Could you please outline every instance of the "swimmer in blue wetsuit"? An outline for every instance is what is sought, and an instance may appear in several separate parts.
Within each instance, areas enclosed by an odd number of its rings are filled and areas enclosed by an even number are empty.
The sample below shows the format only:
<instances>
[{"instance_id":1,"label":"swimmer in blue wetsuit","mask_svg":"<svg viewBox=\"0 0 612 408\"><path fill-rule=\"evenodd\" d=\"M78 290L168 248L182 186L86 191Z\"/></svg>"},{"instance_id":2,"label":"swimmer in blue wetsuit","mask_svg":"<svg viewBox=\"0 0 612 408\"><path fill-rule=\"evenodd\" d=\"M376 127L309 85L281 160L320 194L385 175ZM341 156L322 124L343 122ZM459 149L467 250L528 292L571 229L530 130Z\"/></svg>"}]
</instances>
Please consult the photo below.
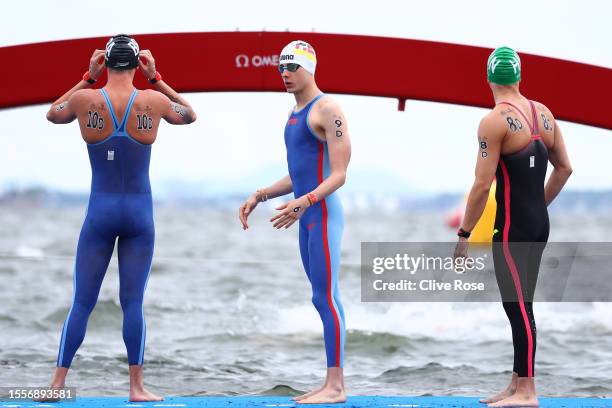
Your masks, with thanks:
<instances>
[{"instance_id":1,"label":"swimmer in blue wetsuit","mask_svg":"<svg viewBox=\"0 0 612 408\"><path fill-rule=\"evenodd\" d=\"M293 41L282 50L279 60L279 70L288 92L294 94L297 104L290 114L285 127L284 137L286 146L289 175L266 188L258 190L239 208L239 216L244 229L248 229L247 218L259 202L293 192L295 199L277 208L280 212L270 220L275 228L288 228L299 219L299 245L303 265L312 287L312 301L322 319L327 361L327 376L324 386L294 399L301 403L333 403L346 401L343 373L345 330L344 312L341 304L338 283L340 264L340 246L344 222L342 206L336 191L344 184L351 150L346 118L335 101L321 92L315 82L316 53L310 45L302 41Z\"/></svg>"},{"instance_id":2,"label":"swimmer in blue wetsuit","mask_svg":"<svg viewBox=\"0 0 612 408\"><path fill-rule=\"evenodd\" d=\"M78 120L82 136L87 145L92 171L91 191L86 215L79 238L74 268L74 290L73 301L63 327L55 374L51 384L51 388L63 388L68 370L75 354L84 339L88 318L93 309L116 242L117 243L120 283L120 301L123 311L123 338L127 349L130 377L130 401L157 401L161 398L144 389L142 375L146 332L143 305L143 300L152 261L155 235L149 172L151 146L156 138L161 118L172 124L189 124L197 118L189 103L164 82L155 68L155 62L149 50L140 51L135 39L125 35L117 35L109 40L105 50L96 50L91 58L89 69L78 84L52 104L47 116L48 121L59 124ZM133 78L138 67L157 90L136 90L133 85ZM108 71L108 81L103 89L89 89L101 75L105 65Z\"/></svg>"}]
</instances>

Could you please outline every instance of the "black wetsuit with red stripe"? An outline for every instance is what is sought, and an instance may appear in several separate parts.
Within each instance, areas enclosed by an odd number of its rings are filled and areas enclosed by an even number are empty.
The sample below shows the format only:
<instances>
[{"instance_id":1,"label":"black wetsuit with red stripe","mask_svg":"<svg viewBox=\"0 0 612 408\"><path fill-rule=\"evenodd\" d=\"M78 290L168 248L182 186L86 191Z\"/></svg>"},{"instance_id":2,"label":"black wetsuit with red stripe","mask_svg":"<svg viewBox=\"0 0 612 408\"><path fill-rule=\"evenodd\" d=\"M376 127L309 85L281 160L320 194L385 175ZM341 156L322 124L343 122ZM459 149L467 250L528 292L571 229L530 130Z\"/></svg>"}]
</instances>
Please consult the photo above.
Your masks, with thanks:
<instances>
[{"instance_id":1,"label":"black wetsuit with red stripe","mask_svg":"<svg viewBox=\"0 0 612 408\"><path fill-rule=\"evenodd\" d=\"M540 135L536 111L533 102L529 101L532 118L530 122L519 108L507 102L500 102L511 106L519 112L530 127L531 138L528 144L518 152L501 155L496 173L497 184L496 191L497 208L493 241L493 253L496 276L501 293L504 307L511 324L514 348L514 371L521 377L532 377L534 373L534 365L536 346L536 329L532 305L541 258L549 235L549 221L544 191L546 173L548 162L548 151Z\"/></svg>"}]
</instances>

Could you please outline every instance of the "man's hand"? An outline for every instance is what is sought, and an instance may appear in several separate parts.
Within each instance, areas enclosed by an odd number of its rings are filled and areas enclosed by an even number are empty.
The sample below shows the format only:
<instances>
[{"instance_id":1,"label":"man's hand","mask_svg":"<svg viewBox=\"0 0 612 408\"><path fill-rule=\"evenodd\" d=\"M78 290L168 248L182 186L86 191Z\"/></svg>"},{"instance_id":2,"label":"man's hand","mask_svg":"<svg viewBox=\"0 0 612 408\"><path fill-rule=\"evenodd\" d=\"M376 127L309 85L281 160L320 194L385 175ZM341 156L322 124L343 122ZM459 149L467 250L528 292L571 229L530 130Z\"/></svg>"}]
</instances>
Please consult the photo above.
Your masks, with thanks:
<instances>
[{"instance_id":1,"label":"man's hand","mask_svg":"<svg viewBox=\"0 0 612 408\"><path fill-rule=\"evenodd\" d=\"M54 101L46 115L47 120L53 123L60 124L69 123L77 118L76 109L82 102L82 93L80 91L91 87L91 84L81 79L76 85L55 101ZM95 49L91 57L88 70L89 76L94 81L98 80L105 68L104 57L104 50Z\"/></svg>"},{"instance_id":2,"label":"man's hand","mask_svg":"<svg viewBox=\"0 0 612 408\"><path fill-rule=\"evenodd\" d=\"M155 77L156 73L155 59L154 59L150 50L141 50L139 54L139 67L145 76L148 81Z\"/></svg>"},{"instance_id":3,"label":"man's hand","mask_svg":"<svg viewBox=\"0 0 612 408\"><path fill-rule=\"evenodd\" d=\"M181 96L171 88L169 84L162 80L158 80L152 87L161 94L159 100L160 105L166 105L162 109L162 118L169 123L178 125L189 124L195 121L197 116L190 104ZM141 50L139 54L139 68L148 81L150 81L155 78L157 73L155 61L150 50Z\"/></svg>"},{"instance_id":4,"label":"man's hand","mask_svg":"<svg viewBox=\"0 0 612 408\"><path fill-rule=\"evenodd\" d=\"M469 242L467 238L459 237L454 253L453 257L453 261L459 258L466 258L468 254L467 252L468 250Z\"/></svg>"},{"instance_id":5,"label":"man's hand","mask_svg":"<svg viewBox=\"0 0 612 408\"><path fill-rule=\"evenodd\" d=\"M301 197L290 201L276 208L276 209L282 211L271 219L270 222L274 222L273 227L279 229L283 227L288 228L303 215L305 211L310 205L310 203L306 196Z\"/></svg>"},{"instance_id":6,"label":"man's hand","mask_svg":"<svg viewBox=\"0 0 612 408\"><path fill-rule=\"evenodd\" d=\"M247 221L248 217L252 211L257 205L259 201L257 194L255 193L248 198L239 208L239 218L242 224L244 230L248 229Z\"/></svg>"},{"instance_id":7,"label":"man's hand","mask_svg":"<svg viewBox=\"0 0 612 408\"><path fill-rule=\"evenodd\" d=\"M104 50L96 49L93 53L90 59L89 70L89 76L94 80L98 80L101 75L105 67L104 58Z\"/></svg>"}]
</instances>

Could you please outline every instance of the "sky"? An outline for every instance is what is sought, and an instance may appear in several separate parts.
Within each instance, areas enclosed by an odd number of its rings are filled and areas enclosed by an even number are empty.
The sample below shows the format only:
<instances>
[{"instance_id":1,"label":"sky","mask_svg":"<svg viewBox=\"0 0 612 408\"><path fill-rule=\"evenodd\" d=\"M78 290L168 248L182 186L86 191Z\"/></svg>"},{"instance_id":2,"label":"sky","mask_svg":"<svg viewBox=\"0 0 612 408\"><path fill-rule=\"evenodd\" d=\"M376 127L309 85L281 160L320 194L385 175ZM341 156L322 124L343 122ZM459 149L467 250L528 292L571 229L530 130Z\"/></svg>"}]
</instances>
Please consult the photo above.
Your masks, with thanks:
<instances>
[{"instance_id":1,"label":"sky","mask_svg":"<svg viewBox=\"0 0 612 408\"><path fill-rule=\"evenodd\" d=\"M171 3L110 0L99 2L57 0L52 2L24 1L5 3L0 23L0 46L82 37L107 36L122 32L134 34L163 32L284 30L373 35L430 40L491 47L508 44L518 51L612 67L611 47L612 29L608 20L612 12L612 1L517 1L509 2L471 1L315 1L303 2L236 1L212 2L185 0ZM476 128L486 109L408 100L404 112L397 111L397 101L393 99L342 95L332 95L341 105L348 120L353 152L345 190L420 193L467 192L472 182L477 149ZM269 184L287 174L283 136L286 114L293 104L293 96L282 93L199 93L186 95L200 116L194 124L182 127L163 125L153 149L151 175L154 191L168 191L179 186L189 189L203 188L211 192L246 192ZM37 185L73 192L85 192L89 189L90 173L86 149L76 124L54 125L45 120L46 105L0 110L0 191L13 187ZM602 167L612 151L612 131L559 121L575 171L566 187L580 190L612 188L612 177L602 177ZM87 65L87 61L64 61L71 64ZM158 61L158 69L163 72L164 61Z\"/></svg>"}]
</instances>

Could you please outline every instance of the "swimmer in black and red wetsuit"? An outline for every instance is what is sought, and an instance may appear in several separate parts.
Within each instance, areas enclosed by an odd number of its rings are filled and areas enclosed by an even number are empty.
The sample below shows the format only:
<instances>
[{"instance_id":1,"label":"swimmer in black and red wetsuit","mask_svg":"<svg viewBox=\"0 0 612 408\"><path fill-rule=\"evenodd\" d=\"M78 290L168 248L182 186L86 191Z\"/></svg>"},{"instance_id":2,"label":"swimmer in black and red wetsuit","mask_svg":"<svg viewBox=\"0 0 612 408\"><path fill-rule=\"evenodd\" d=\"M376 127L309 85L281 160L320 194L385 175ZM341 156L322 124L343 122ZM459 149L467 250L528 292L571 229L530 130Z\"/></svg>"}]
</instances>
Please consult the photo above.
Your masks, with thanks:
<instances>
[{"instance_id":1,"label":"swimmer in black and red wetsuit","mask_svg":"<svg viewBox=\"0 0 612 408\"><path fill-rule=\"evenodd\" d=\"M515 51L507 47L499 47L490 55L487 67L488 79L497 106L482 119L478 130L479 150L476 168L476 178L470 193L462 226L458 231L459 239L454 257L465 257L467 253L467 239L483 212L493 177L497 179L496 196L497 210L493 235L493 254L496 276L502 296L503 306L510 321L514 348L514 363L512 379L509 386L499 394L480 401L496 407L521 406L538 406L534 381L534 364L536 345L536 328L532 305L541 257L548 238L549 226L547 207L562 189L572 171L560 129L551 112L542 104L527 99L518 92L521 73L520 58ZM548 161L555 167L545 184Z\"/></svg>"}]
</instances>

